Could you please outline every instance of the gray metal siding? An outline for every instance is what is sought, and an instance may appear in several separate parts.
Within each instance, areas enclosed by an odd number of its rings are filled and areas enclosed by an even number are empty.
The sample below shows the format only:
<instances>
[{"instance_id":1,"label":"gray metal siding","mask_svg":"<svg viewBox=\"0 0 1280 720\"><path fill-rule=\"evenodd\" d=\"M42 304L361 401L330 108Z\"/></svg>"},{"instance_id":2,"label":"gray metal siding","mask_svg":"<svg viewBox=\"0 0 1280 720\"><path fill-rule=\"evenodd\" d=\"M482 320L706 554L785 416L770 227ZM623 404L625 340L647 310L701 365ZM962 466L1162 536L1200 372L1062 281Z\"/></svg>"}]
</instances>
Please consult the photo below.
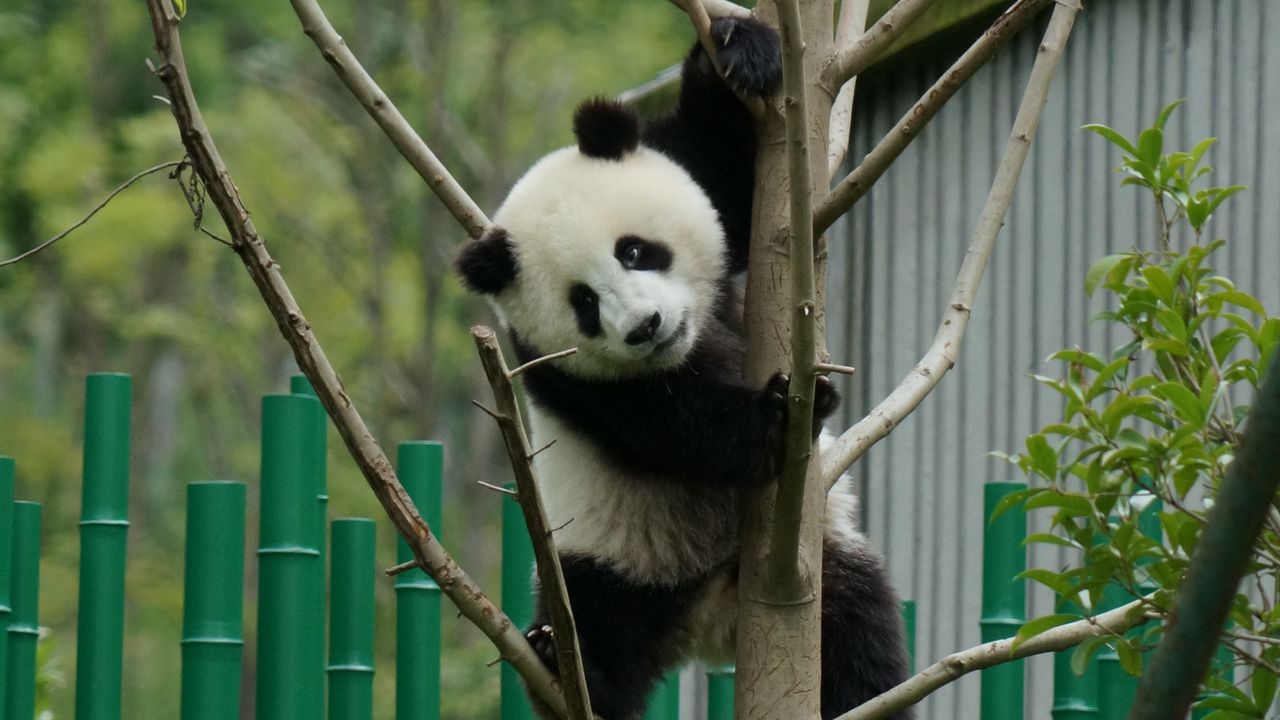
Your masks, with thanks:
<instances>
[{"instance_id":1,"label":"gray metal siding","mask_svg":"<svg viewBox=\"0 0 1280 720\"><path fill-rule=\"evenodd\" d=\"M1086 321L1103 303L1083 297L1083 279L1088 265L1105 254L1151 243L1155 220L1146 195L1118 185L1116 150L1078 127L1089 122L1104 122L1130 135L1148 124L1167 101L1188 98L1169 124L1170 142L1184 148L1205 135L1222 139L1210 155L1217 183L1250 186L1211 221L1209 235L1230 240L1217 265L1244 289L1260 296L1273 313L1280 305L1280 124L1273 119L1280 113L1280 50L1265 38L1280 36L1280 9L1262 0L1095 0L1082 12L1061 65L1006 225L983 282L959 363L923 405L856 467L866 531L885 555L899 592L918 603L916 652L919 666L979 642L982 483L1025 479L986 452L1019 449L1023 437L1058 416L1060 405L1028 375L1060 372L1043 361L1052 350L1077 344L1094 349L1113 347L1120 335ZM953 99L849 217L831 232L828 333L832 359L858 367L855 378L844 381L846 425L866 413L913 367L932 337L999 159L1044 23L1018 39ZM945 68L950 58L926 60L859 87L850 158L860 159ZM977 718L979 680L973 675L936 694L922 706L921 719ZM1028 662L1028 718L1049 718L1052 661L1046 656ZM1030 614L1051 612L1047 592L1030 591ZM1036 549L1032 564L1053 567L1064 559L1056 552ZM1043 519L1033 518L1032 530L1043 529Z\"/></svg>"}]
</instances>

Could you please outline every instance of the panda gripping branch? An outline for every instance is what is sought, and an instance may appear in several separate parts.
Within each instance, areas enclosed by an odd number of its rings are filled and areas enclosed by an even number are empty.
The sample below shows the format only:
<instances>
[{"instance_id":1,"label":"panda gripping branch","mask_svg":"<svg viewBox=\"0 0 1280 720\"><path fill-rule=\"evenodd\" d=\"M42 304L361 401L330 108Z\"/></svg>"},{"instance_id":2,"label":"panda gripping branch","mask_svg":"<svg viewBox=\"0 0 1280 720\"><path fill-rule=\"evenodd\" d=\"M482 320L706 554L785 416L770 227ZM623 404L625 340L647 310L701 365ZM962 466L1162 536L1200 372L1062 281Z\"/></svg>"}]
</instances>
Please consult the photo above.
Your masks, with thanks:
<instances>
[{"instance_id":1,"label":"panda gripping branch","mask_svg":"<svg viewBox=\"0 0 1280 720\"><path fill-rule=\"evenodd\" d=\"M579 636L592 707L603 720L635 720L644 713L647 697L662 674L692 656L720 663L734 657L740 492L770 481L778 471L787 411L787 376L778 373L762 387L749 385L742 376L745 349L740 274L746 268L756 148L753 120L734 92L763 96L777 90L782 76L777 32L752 19L718 19L712 29L729 87L697 45L684 62L679 102L673 115L645 123L621 104L599 99L582 103L573 119L578 145L553 152L538 162L516 183L484 235L463 245L455 266L466 287L489 298L523 362L574 346L576 354L531 368L524 374L534 443L556 442L534 458L539 488L557 544ZM853 525L852 498L839 487L829 496L824 529L821 717L830 719L905 680L907 670L898 601L877 558ZM554 673L554 639L541 629L549 622L541 605L528 637ZM840 400L831 383L820 377L814 407L815 435Z\"/></svg>"}]
</instances>

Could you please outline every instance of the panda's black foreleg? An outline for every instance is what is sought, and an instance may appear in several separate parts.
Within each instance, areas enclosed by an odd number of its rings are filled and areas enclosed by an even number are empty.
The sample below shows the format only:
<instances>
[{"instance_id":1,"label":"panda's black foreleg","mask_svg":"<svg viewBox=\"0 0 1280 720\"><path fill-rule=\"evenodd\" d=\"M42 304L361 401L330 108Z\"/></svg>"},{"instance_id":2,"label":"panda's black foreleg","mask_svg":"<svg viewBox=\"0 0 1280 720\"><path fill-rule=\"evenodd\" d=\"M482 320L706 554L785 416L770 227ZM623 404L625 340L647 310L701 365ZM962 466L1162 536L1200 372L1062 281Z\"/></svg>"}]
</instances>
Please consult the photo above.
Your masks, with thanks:
<instances>
[{"instance_id":1,"label":"panda's black foreleg","mask_svg":"<svg viewBox=\"0 0 1280 720\"><path fill-rule=\"evenodd\" d=\"M594 713L604 720L638 720L644 713L649 695L664 673L682 657L680 624L691 598L690 590L682 587L671 588L635 583L590 557L562 556L561 562L578 636L587 686ZM551 624L540 596L537 613L528 633L536 651L553 673L557 672L554 639L543 628ZM556 717L535 698L534 703L543 717Z\"/></svg>"},{"instance_id":2,"label":"panda's black foreleg","mask_svg":"<svg viewBox=\"0 0 1280 720\"><path fill-rule=\"evenodd\" d=\"M879 559L867 549L828 539L824 542L822 636L822 684L821 713L823 720L830 720L907 680L908 666L899 603ZM914 711L907 709L891 716L886 720L913 720Z\"/></svg>"}]
</instances>

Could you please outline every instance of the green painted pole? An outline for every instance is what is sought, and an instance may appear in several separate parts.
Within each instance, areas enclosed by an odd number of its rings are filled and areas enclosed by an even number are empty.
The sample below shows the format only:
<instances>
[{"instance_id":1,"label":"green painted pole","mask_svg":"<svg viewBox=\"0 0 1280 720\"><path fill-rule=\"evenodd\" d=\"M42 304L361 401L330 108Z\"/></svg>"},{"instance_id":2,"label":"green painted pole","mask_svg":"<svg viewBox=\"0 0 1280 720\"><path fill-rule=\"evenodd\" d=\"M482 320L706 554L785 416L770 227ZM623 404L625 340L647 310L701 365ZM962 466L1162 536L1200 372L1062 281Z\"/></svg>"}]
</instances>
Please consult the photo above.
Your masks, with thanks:
<instances>
[{"instance_id":1,"label":"green painted pole","mask_svg":"<svg viewBox=\"0 0 1280 720\"><path fill-rule=\"evenodd\" d=\"M75 717L79 720L120 720L121 702L126 547L128 523L128 481L130 442L131 377L116 373L91 373L86 379L86 389L82 491L80 573L76 664Z\"/></svg>"},{"instance_id":2,"label":"green painted pole","mask_svg":"<svg viewBox=\"0 0 1280 720\"><path fill-rule=\"evenodd\" d=\"M319 434L314 425L323 419L316 398L293 394L263 396L261 464L256 714L257 720L294 720L324 717L323 595L317 592L323 585L324 569L316 536L316 484L314 475Z\"/></svg>"},{"instance_id":3,"label":"green painted pole","mask_svg":"<svg viewBox=\"0 0 1280 720\"><path fill-rule=\"evenodd\" d=\"M1025 483L997 482L984 485L985 525L983 556L981 638L984 643L1014 636L1025 620L1025 581L1016 577L1026 569L1026 553L1022 544L1027 534L1026 516L1020 507L1011 508L992 522L991 517L996 505L1007 495L1027 488ZM1024 661L1019 660L982 670L980 715L983 720L1005 720L1024 717Z\"/></svg>"},{"instance_id":4,"label":"green painted pole","mask_svg":"<svg viewBox=\"0 0 1280 720\"><path fill-rule=\"evenodd\" d=\"M734 680L735 666L731 664L708 667L706 671L708 686L707 720L734 720L734 702L735 684Z\"/></svg>"},{"instance_id":5,"label":"green painted pole","mask_svg":"<svg viewBox=\"0 0 1280 720\"><path fill-rule=\"evenodd\" d=\"M437 720L440 716L441 590L423 570L417 568L398 574L395 580L396 610L396 715L397 720ZM414 441L399 444L397 456L399 476L411 499L434 534L439 538L442 527L442 500L443 446L440 442ZM397 538L397 560L405 563L413 558L412 552L402 538Z\"/></svg>"},{"instance_id":6,"label":"green painted pole","mask_svg":"<svg viewBox=\"0 0 1280 720\"><path fill-rule=\"evenodd\" d=\"M35 689L37 644L39 636L39 618L38 614L39 584L41 506L31 502L16 502L13 507L11 619L8 629L8 643L7 676L5 680L5 720L31 720L35 713Z\"/></svg>"},{"instance_id":7,"label":"green painted pole","mask_svg":"<svg viewBox=\"0 0 1280 720\"><path fill-rule=\"evenodd\" d=\"M916 603L912 600L907 600L902 602L902 614L904 625L904 633L909 665L909 673L915 675L916 659Z\"/></svg>"},{"instance_id":8,"label":"green painted pole","mask_svg":"<svg viewBox=\"0 0 1280 720\"><path fill-rule=\"evenodd\" d=\"M501 596L502 610L518 628L525 628L533 621L534 601L532 585L534 554L519 503L514 496L505 495L503 499L502 528L502 575ZM518 675L509 664L503 663L500 671L501 699L501 720L531 720L535 717ZM515 491L514 483L508 483L506 489Z\"/></svg>"},{"instance_id":9,"label":"green painted pole","mask_svg":"<svg viewBox=\"0 0 1280 720\"><path fill-rule=\"evenodd\" d=\"M8 645L8 628L12 619L12 599L11 591L13 530L15 461L11 457L0 456L0 628L5 629L0 634L0 720L4 718L3 710L5 706L5 679L7 675Z\"/></svg>"},{"instance_id":10,"label":"green painted pole","mask_svg":"<svg viewBox=\"0 0 1280 720\"><path fill-rule=\"evenodd\" d=\"M307 423L315 434L314 447L302 459L309 464L305 471L311 483L308 496L313 498L311 505L314 513L309 530L308 547L315 547L319 553L315 571L311 576L307 596L313 599L309 606L312 615L306 621L306 626L317 629L308 635L307 656L322 664L325 652L325 606L327 586L325 573L328 566L327 549L327 502L327 415L308 379L304 375L297 374L290 376L290 393L316 399L311 411L316 416ZM318 698L323 698L325 674L321 671L305 675L313 684L312 690Z\"/></svg>"},{"instance_id":11,"label":"green painted pole","mask_svg":"<svg viewBox=\"0 0 1280 720\"><path fill-rule=\"evenodd\" d=\"M1127 720L1137 692L1140 679L1130 674L1121 667L1118 653L1111 645L1103 647L1096 657L1097 667L1099 720ZM1162 508L1161 502L1157 498L1142 505L1137 521L1139 531L1158 542L1162 537L1162 530L1159 520L1159 513ZM1112 583L1105 588L1099 610L1103 612L1117 608L1131 601L1134 596L1118 584ZM1127 631L1126 636L1132 638L1143 634L1144 628L1140 626ZM1143 593L1155 589L1152 584L1137 588Z\"/></svg>"},{"instance_id":12,"label":"green painted pole","mask_svg":"<svg viewBox=\"0 0 1280 720\"><path fill-rule=\"evenodd\" d=\"M1054 666L1054 697L1051 712L1053 720L1097 720L1099 716L1098 699L1098 676L1095 665L1086 666L1084 675L1076 675L1071 668L1072 649L1055 653ZM1075 604L1059 599L1059 612L1084 614L1082 609Z\"/></svg>"},{"instance_id":13,"label":"green painted pole","mask_svg":"<svg viewBox=\"0 0 1280 720\"><path fill-rule=\"evenodd\" d=\"M666 674L650 695L646 712L643 720L678 720L679 712L680 670L676 669Z\"/></svg>"},{"instance_id":14,"label":"green painted pole","mask_svg":"<svg viewBox=\"0 0 1280 720\"><path fill-rule=\"evenodd\" d=\"M187 531L185 555L181 679L181 720L235 720L239 719L243 641L242 621L245 540L246 486L237 482L197 482L188 485L187 508Z\"/></svg>"},{"instance_id":15,"label":"green painted pole","mask_svg":"<svg viewBox=\"0 0 1280 720\"><path fill-rule=\"evenodd\" d=\"M375 523L371 520L360 518L336 519L332 525L332 586L329 623L329 720L371 720L373 707L374 635Z\"/></svg>"}]
</instances>

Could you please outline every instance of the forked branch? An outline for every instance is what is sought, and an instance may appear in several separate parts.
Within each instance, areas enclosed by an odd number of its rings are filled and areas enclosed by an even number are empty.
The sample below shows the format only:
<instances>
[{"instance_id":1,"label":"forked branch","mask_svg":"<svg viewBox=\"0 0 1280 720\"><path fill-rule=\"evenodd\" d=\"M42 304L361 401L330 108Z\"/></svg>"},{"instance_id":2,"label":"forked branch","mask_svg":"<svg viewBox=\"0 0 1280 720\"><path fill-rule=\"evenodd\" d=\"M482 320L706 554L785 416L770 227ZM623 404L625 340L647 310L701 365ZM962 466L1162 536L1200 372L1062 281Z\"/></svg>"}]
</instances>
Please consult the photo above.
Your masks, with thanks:
<instances>
[{"instance_id":1,"label":"forked branch","mask_svg":"<svg viewBox=\"0 0 1280 720\"><path fill-rule=\"evenodd\" d=\"M1054 73L1080 7L1077 1L1062 0L1056 7L1038 53L992 186L953 288L953 293L931 346L923 358L889 395L865 417L843 434L822 457L822 476L829 489L844 471L873 445L891 432L903 418L910 414L955 364L971 313L971 309L1035 133Z\"/></svg>"},{"instance_id":2,"label":"forked branch","mask_svg":"<svg viewBox=\"0 0 1280 720\"><path fill-rule=\"evenodd\" d=\"M1102 614L1053 628L1029 639L1015 647L1012 638L987 643L947 656L891 690L840 716L835 720L878 720L917 703L938 689L971 672L1035 655L1066 650L1094 637L1122 635L1126 631L1147 621L1144 606L1148 599L1144 597Z\"/></svg>"},{"instance_id":3,"label":"forked branch","mask_svg":"<svg viewBox=\"0 0 1280 720\"><path fill-rule=\"evenodd\" d=\"M851 77L840 86L832 107L828 127L828 179L838 171L846 156L852 127L852 116L856 77ZM844 0L840 5L840 14L838 19L834 47L837 53L852 47L858 39L865 36L865 28L871 0Z\"/></svg>"},{"instance_id":4,"label":"forked branch","mask_svg":"<svg viewBox=\"0 0 1280 720\"><path fill-rule=\"evenodd\" d=\"M147 4L161 61L154 71L167 90L173 115L192 165L207 188L208 194L231 235L232 243L292 351L298 365L310 381L348 449L386 513L410 547L419 565L431 576L465 616L491 639L502 655L523 676L531 690L563 717L567 708L558 684L508 617L501 612L445 550L423 520L398 479L387 456L369 430L323 350L259 234L216 147L196 101L185 64L178 27L180 21L168 0L147 0Z\"/></svg>"},{"instance_id":5,"label":"forked branch","mask_svg":"<svg viewBox=\"0 0 1280 720\"><path fill-rule=\"evenodd\" d=\"M864 32L852 43L838 47L821 80L827 87L833 89L844 84L867 68L922 14L937 0L900 0L871 27Z\"/></svg>"},{"instance_id":6,"label":"forked branch","mask_svg":"<svg viewBox=\"0 0 1280 720\"><path fill-rule=\"evenodd\" d=\"M863 196L958 89L1004 45L1054 0L1017 0L947 71L898 122L890 132L864 157L863 161L818 204L814 212L814 233L822 234Z\"/></svg>"},{"instance_id":7,"label":"forked branch","mask_svg":"<svg viewBox=\"0 0 1280 720\"><path fill-rule=\"evenodd\" d=\"M413 129L401 113L364 68L332 26L315 0L291 0L291 4L301 23L304 31L316 45L325 59L350 91L382 129L400 153L418 173L471 237L480 237L490 221L425 142Z\"/></svg>"},{"instance_id":8,"label":"forked branch","mask_svg":"<svg viewBox=\"0 0 1280 720\"><path fill-rule=\"evenodd\" d=\"M541 593L551 619L559 671L571 720L586 720L592 717L575 624L559 558L534 476L531 459L534 454L529 443L511 381L513 373L508 370L494 331L487 326L479 325L470 329L486 375L494 395L495 409L493 415L501 431L516 482L518 499L533 546ZM563 352L546 358L562 357L569 353Z\"/></svg>"}]
</instances>

